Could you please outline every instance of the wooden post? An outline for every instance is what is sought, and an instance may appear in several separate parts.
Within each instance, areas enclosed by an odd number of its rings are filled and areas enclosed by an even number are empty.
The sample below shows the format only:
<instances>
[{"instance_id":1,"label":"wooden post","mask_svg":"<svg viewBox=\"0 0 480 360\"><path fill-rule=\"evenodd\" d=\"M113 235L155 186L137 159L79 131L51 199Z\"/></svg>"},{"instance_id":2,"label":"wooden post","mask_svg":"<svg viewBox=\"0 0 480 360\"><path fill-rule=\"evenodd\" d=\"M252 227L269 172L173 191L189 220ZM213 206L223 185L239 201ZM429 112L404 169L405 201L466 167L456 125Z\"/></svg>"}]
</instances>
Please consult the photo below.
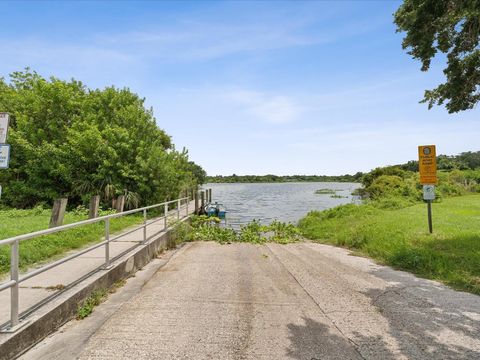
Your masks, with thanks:
<instances>
[{"instance_id":1,"label":"wooden post","mask_svg":"<svg viewBox=\"0 0 480 360\"><path fill-rule=\"evenodd\" d=\"M62 225L68 200L68 198L59 198L61 199L56 199L53 206L52 213L49 226L51 228L56 227Z\"/></svg>"},{"instance_id":2,"label":"wooden post","mask_svg":"<svg viewBox=\"0 0 480 360\"><path fill-rule=\"evenodd\" d=\"M95 218L98 217L99 210L100 196L98 195L94 195L96 196L92 196L90 201L89 208L89 219Z\"/></svg>"},{"instance_id":3,"label":"wooden post","mask_svg":"<svg viewBox=\"0 0 480 360\"><path fill-rule=\"evenodd\" d=\"M209 197L208 195L209 199L210 204L212 201L212 191L211 187L208 191L209 193Z\"/></svg>"},{"instance_id":4,"label":"wooden post","mask_svg":"<svg viewBox=\"0 0 480 360\"><path fill-rule=\"evenodd\" d=\"M200 194L201 198L199 214L203 215L205 212L205 208L204 210L205 204L205 191L201 191Z\"/></svg>"},{"instance_id":5,"label":"wooden post","mask_svg":"<svg viewBox=\"0 0 480 360\"><path fill-rule=\"evenodd\" d=\"M115 204L115 210L119 213L123 212L124 208L125 200L125 196L123 195L121 195L117 197Z\"/></svg>"},{"instance_id":6,"label":"wooden post","mask_svg":"<svg viewBox=\"0 0 480 360\"><path fill-rule=\"evenodd\" d=\"M198 191L194 193L194 214L197 215L199 214L199 196Z\"/></svg>"}]
</instances>

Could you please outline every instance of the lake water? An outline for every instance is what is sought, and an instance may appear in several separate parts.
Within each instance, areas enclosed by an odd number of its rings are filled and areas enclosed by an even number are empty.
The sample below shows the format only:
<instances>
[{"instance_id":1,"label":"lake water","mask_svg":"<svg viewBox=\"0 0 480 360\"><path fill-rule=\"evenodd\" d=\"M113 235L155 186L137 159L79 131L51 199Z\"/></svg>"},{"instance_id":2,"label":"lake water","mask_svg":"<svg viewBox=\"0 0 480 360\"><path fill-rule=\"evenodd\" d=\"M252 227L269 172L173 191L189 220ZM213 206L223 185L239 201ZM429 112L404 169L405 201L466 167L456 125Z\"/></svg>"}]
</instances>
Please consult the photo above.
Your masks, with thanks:
<instances>
[{"instance_id":1,"label":"lake water","mask_svg":"<svg viewBox=\"0 0 480 360\"><path fill-rule=\"evenodd\" d=\"M355 183L347 183L325 182L320 183L301 182L297 183L260 183L206 184L203 188L212 188L212 200L224 204L227 209L227 223L233 227L237 227L241 224L247 223L255 219L267 224L275 219L286 222L296 223L311 210L323 210L347 203L357 202L358 198L351 195L352 191L362 185ZM333 198L331 194L315 194L315 191L321 189L332 189L342 198Z\"/></svg>"}]
</instances>

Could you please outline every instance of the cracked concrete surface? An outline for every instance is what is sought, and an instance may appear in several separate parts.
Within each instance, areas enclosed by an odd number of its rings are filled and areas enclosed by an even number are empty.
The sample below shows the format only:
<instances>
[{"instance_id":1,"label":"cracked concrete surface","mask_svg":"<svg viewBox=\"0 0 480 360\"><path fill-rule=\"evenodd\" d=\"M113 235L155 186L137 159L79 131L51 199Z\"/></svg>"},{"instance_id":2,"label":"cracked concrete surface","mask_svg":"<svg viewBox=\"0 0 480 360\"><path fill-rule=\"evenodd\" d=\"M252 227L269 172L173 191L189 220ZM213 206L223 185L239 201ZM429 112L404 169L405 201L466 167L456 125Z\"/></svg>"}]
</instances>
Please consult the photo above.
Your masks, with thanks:
<instances>
[{"instance_id":1,"label":"cracked concrete surface","mask_svg":"<svg viewBox=\"0 0 480 360\"><path fill-rule=\"evenodd\" d=\"M263 246L247 244L220 245L209 242L189 243L178 251L166 265L156 271L138 292L120 305L117 300L115 310L97 326L74 351L57 353L58 358L105 359L381 359L480 359L480 297L452 290L436 282L417 278L410 274L374 264L371 260L352 256L346 250L313 243L301 243L286 245L270 244ZM49 347L59 349L58 342L82 323L78 322L63 333L57 334L25 355L25 359L42 358L39 354L48 354ZM109 301L99 307L99 314L110 306Z\"/></svg>"}]
</instances>

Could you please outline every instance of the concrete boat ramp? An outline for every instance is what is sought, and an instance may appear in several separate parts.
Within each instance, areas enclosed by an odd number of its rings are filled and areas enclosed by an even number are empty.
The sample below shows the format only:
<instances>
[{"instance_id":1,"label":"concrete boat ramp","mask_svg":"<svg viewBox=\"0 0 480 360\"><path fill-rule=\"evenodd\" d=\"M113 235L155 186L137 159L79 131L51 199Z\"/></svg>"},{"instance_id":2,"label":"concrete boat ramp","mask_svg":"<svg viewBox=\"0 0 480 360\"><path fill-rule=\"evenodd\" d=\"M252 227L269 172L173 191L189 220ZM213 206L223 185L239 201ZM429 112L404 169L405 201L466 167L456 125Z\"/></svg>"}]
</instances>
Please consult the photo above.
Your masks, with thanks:
<instances>
[{"instance_id":1,"label":"concrete boat ramp","mask_svg":"<svg viewBox=\"0 0 480 360\"><path fill-rule=\"evenodd\" d=\"M269 244L265 245L239 244L221 245L211 242L193 242L166 253L149 263L86 319L71 321L23 355L22 359L300 359L480 359L480 297L452 290L436 282L416 278L410 274L374 264L368 259L352 256L346 250L313 243L299 243L287 245Z\"/></svg>"}]
</instances>

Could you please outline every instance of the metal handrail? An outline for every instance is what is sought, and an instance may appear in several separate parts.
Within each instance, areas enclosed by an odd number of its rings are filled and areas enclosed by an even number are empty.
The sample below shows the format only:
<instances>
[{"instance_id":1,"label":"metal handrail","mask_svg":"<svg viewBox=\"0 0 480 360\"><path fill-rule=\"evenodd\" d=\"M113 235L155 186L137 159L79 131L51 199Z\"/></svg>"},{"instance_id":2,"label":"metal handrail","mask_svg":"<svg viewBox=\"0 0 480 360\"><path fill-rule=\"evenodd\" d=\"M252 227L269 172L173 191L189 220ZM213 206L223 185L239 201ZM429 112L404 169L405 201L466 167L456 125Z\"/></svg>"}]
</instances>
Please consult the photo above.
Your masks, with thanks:
<instances>
[{"instance_id":1,"label":"metal handrail","mask_svg":"<svg viewBox=\"0 0 480 360\"><path fill-rule=\"evenodd\" d=\"M16 282L13 280L9 280L11 281L8 281L0 285L0 291L2 291L9 288L14 285L15 285Z\"/></svg>"},{"instance_id":2,"label":"metal handrail","mask_svg":"<svg viewBox=\"0 0 480 360\"><path fill-rule=\"evenodd\" d=\"M37 237L54 233L73 228L84 225L100 222L108 219L120 217L131 214L154 208L166 205L183 200L188 199L187 196L183 198L179 199L157 204L135 209L122 212L114 214L106 215L91 219L81 221L52 228L38 231L9 238L0 241L0 245L6 245L11 244L17 241L22 241L30 239Z\"/></svg>"},{"instance_id":3,"label":"metal handrail","mask_svg":"<svg viewBox=\"0 0 480 360\"><path fill-rule=\"evenodd\" d=\"M81 221L17 236L2 240L0 240L0 246L5 245L11 245L10 280L0 285L0 291L10 288L11 292L10 298L11 302L10 332L19 327L19 284L24 281L80 256L105 245L105 260L104 269L110 268L110 257L109 244L114 241L133 232L143 228L143 240L139 243L143 244L153 237L151 236L147 238L147 226L163 219L164 219L164 231L167 227L167 218L169 214L168 205L173 203L177 203L176 211L177 219L180 219L180 213L181 209L186 208L186 216L190 215L188 210L190 197L189 196L149 206ZM102 222L103 221L105 225L105 240L69 256L53 262L20 277L19 276L19 242L55 233L85 225ZM143 211L143 224L137 227L110 239L110 219L125 216ZM147 210L164 206L164 215L151 221L147 221ZM185 206L181 206L183 200Z\"/></svg>"}]
</instances>

